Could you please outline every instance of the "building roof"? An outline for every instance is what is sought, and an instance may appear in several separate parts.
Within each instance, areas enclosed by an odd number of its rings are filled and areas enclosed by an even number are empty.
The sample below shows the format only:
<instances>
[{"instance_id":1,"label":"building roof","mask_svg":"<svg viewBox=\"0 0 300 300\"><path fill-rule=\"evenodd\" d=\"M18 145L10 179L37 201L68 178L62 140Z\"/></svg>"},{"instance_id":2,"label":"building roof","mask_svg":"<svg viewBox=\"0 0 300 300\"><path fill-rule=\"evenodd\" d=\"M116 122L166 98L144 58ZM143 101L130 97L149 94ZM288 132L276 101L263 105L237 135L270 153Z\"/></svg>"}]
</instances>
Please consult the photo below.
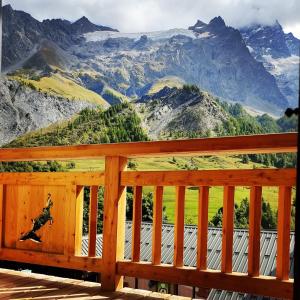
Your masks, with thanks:
<instances>
[{"instance_id":1,"label":"building roof","mask_svg":"<svg viewBox=\"0 0 300 300\"><path fill-rule=\"evenodd\" d=\"M261 233L261 242L260 273L263 275L270 275L274 276L276 271L276 255L277 231L271 230L263 230ZM233 241L233 271L238 272L247 273L248 259L248 230L244 229L235 229ZM207 257L209 269L220 269L221 261L222 228L210 227L208 231L208 253ZM197 226L185 226L184 237L184 266L196 267L197 243ZM174 246L174 225L168 224L163 224L162 229L162 263L167 264L172 264L173 260ZM150 262L152 253L152 223L142 223L141 230L141 261L145 261ZM233 292L215 290L211 290L208 300L237 299L270 299L268 298L258 297L254 298L250 295ZM125 241L125 259L131 259L132 222L126 222ZM295 234L291 231L290 250L290 276L293 277L294 249ZM96 254L102 256L102 235L97 235ZM83 255L87 255L88 249L88 237L83 237Z\"/></svg>"}]
</instances>

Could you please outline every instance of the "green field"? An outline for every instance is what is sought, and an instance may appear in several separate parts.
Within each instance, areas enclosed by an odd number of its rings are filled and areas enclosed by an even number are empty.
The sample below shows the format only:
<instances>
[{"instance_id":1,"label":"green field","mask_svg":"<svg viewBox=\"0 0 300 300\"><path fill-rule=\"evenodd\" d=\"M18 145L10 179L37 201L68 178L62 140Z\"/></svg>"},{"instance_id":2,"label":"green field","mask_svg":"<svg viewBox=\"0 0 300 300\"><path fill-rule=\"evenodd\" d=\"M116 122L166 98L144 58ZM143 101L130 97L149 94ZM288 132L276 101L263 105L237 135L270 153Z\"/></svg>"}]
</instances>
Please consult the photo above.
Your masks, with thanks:
<instances>
[{"instance_id":1,"label":"green field","mask_svg":"<svg viewBox=\"0 0 300 300\"><path fill-rule=\"evenodd\" d=\"M238 156L228 157L220 156L218 157L198 157L188 158L184 157L168 158L146 158L133 160L137 165L136 170L175 170L196 167L200 170L203 169L243 169L262 168L263 166L259 164L255 164L251 163L247 164L243 164ZM197 224L198 195L198 188L189 187L186 191L185 214L185 222L189 224ZM209 220L215 215L219 208L223 206L223 187L213 187L210 189L209 208ZM168 218L168 222L173 223L174 221L175 205L175 187L165 187L163 203L166 208L166 213ZM99 171L104 169L104 160L76 160L76 168L72 171ZM267 201L271 203L271 207L275 210L277 210L277 202L278 188L266 187L263 190L263 196ZM235 191L235 202L239 204L241 200L247 196L249 200L249 188L245 187L237 187ZM153 187L144 187L142 192L146 193L153 192Z\"/></svg>"}]
</instances>

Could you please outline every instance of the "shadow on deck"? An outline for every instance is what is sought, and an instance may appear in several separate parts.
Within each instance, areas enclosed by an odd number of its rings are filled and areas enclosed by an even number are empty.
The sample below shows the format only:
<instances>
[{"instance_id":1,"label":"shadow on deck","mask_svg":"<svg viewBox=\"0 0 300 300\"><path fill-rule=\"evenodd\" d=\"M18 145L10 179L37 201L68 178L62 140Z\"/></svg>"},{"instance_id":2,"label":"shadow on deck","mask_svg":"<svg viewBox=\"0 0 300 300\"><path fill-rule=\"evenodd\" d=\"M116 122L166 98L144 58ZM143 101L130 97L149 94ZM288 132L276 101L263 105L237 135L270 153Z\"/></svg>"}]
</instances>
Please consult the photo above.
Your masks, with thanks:
<instances>
[{"instance_id":1,"label":"shadow on deck","mask_svg":"<svg viewBox=\"0 0 300 300\"><path fill-rule=\"evenodd\" d=\"M186 300L190 298L174 296L143 290L124 288L118 292L102 292L100 284L96 283L72 279L58 277L39 274L28 273L4 269L0 269L0 299L37 299L41 300L60 299L70 299L74 300L81 299L87 300L88 299L137 299L171 299Z\"/></svg>"}]
</instances>

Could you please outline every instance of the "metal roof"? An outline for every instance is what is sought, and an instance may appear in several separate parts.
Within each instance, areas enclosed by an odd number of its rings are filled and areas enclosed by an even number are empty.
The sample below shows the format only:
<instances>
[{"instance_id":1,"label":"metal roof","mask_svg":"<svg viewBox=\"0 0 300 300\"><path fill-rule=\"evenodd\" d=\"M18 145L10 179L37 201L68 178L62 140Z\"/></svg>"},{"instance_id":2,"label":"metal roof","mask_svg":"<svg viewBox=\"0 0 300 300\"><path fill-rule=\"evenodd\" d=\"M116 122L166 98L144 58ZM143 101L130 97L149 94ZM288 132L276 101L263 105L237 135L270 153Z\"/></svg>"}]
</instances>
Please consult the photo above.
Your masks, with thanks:
<instances>
[{"instance_id":1,"label":"metal roof","mask_svg":"<svg viewBox=\"0 0 300 300\"><path fill-rule=\"evenodd\" d=\"M271 230L261 230L261 242L260 273L263 275L270 275L274 276L276 271L277 231ZM247 273L248 259L248 230L244 229L235 229L233 243L233 271ZM221 261L222 228L209 227L208 232L208 269L220 269ZM197 243L197 226L185 226L184 237L184 265L192 267L196 267ZM174 225L168 224L163 224L162 229L162 263L167 264L172 264L173 260L174 246ZM152 223L142 223L141 230L141 261L151 261L152 241ZM254 297L250 295L233 292L215 290L211 290L208 300L223 299L229 300L242 299L258 299L260 300L273 299L275 298L258 297ZM126 222L125 239L125 259L131 259L132 222ZM291 231L290 250L290 276L293 277L294 249L295 234ZM102 256L102 235L98 235L96 245L96 255ZM82 251L84 256L88 254L88 237L84 237Z\"/></svg>"}]
</instances>

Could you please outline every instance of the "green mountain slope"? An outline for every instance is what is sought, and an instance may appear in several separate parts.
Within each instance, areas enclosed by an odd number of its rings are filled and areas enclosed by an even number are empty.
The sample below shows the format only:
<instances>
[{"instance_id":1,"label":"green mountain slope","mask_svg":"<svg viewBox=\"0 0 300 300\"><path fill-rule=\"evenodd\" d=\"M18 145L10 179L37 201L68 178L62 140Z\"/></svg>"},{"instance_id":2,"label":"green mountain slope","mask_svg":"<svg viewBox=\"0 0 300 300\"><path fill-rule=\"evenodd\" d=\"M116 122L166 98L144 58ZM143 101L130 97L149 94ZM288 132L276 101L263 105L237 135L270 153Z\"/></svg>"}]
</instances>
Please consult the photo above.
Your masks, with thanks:
<instances>
[{"instance_id":1,"label":"green mountain slope","mask_svg":"<svg viewBox=\"0 0 300 300\"><path fill-rule=\"evenodd\" d=\"M48 130L40 130L36 132L25 135L6 145L6 147L29 147L42 146L65 145L86 144L109 143L120 142L141 141L148 140L148 138L141 126L141 121L130 103L123 103L111 107L106 110L98 109L94 110L88 109L83 110L78 116L68 122L51 126Z\"/></svg>"}]
</instances>

